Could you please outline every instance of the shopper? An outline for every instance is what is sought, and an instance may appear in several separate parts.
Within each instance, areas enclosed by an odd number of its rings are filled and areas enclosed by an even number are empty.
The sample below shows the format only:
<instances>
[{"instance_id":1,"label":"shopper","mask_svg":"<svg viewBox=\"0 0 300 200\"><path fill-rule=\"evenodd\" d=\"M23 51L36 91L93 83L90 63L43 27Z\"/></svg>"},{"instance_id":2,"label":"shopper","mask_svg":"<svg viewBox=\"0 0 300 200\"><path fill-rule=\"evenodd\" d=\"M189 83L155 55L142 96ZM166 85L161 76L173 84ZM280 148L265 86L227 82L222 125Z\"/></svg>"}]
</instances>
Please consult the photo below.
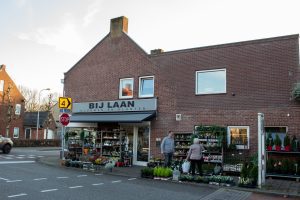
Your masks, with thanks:
<instances>
[{"instance_id":1,"label":"shopper","mask_svg":"<svg viewBox=\"0 0 300 200\"><path fill-rule=\"evenodd\" d=\"M186 159L191 162L191 171L192 175L195 175L195 166L196 164L198 169L199 175L203 176L202 175L202 159L202 151L204 151L205 150L202 144L200 144L200 140L198 138L194 138L193 143L193 145L191 145Z\"/></svg>"},{"instance_id":2,"label":"shopper","mask_svg":"<svg viewBox=\"0 0 300 200\"><path fill-rule=\"evenodd\" d=\"M169 131L168 134L168 136L164 137L161 144L161 152L164 156L165 160L164 161L164 166L166 167L170 167L172 162L172 159L174 151L174 146L175 148L174 141L174 133L171 131Z\"/></svg>"}]
</instances>

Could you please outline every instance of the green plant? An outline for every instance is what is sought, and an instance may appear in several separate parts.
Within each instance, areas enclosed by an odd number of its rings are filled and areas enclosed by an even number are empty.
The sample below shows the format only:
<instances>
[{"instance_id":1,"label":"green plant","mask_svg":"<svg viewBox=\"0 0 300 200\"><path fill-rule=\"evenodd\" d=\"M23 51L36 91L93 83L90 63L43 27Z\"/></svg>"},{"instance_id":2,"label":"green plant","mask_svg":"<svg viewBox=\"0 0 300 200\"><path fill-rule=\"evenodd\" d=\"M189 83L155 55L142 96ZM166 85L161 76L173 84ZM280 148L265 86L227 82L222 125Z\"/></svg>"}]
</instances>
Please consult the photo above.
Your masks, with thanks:
<instances>
[{"instance_id":1,"label":"green plant","mask_svg":"<svg viewBox=\"0 0 300 200\"><path fill-rule=\"evenodd\" d=\"M266 142L266 146L273 146L274 145L274 141L272 137L271 133L268 133L267 135Z\"/></svg>"},{"instance_id":2,"label":"green plant","mask_svg":"<svg viewBox=\"0 0 300 200\"><path fill-rule=\"evenodd\" d=\"M277 133L275 137L274 144L277 146L281 146L282 142L278 134Z\"/></svg>"},{"instance_id":3,"label":"green plant","mask_svg":"<svg viewBox=\"0 0 300 200\"><path fill-rule=\"evenodd\" d=\"M299 142L296 137L295 134L292 139L292 150L294 151L298 151L299 146Z\"/></svg>"},{"instance_id":4,"label":"green plant","mask_svg":"<svg viewBox=\"0 0 300 200\"><path fill-rule=\"evenodd\" d=\"M286 135L284 138L284 146L288 146L292 143L291 142L289 135Z\"/></svg>"}]
</instances>

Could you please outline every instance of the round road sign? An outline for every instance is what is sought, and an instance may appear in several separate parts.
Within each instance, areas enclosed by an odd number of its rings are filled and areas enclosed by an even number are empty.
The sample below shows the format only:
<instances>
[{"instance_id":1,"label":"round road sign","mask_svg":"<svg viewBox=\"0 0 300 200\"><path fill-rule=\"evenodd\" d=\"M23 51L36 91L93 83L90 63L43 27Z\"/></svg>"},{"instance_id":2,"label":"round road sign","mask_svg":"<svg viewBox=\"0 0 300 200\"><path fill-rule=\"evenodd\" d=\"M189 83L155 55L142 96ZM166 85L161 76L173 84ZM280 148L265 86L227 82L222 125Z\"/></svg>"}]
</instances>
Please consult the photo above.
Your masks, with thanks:
<instances>
[{"instance_id":1,"label":"round road sign","mask_svg":"<svg viewBox=\"0 0 300 200\"><path fill-rule=\"evenodd\" d=\"M60 115L60 122L63 126L67 126L68 125L70 121L70 117L69 114L65 113L64 113Z\"/></svg>"}]
</instances>

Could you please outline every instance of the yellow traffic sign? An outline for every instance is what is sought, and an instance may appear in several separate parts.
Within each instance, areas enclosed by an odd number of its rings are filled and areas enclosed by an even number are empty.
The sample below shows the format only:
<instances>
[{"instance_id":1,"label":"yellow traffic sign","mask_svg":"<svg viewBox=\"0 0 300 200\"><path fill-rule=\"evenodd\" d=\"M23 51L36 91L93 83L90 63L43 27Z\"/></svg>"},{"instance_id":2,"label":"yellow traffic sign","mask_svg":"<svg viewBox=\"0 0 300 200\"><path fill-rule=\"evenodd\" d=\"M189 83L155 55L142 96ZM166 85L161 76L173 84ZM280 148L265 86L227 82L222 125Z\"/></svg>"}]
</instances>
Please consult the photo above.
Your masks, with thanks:
<instances>
[{"instance_id":1,"label":"yellow traffic sign","mask_svg":"<svg viewBox=\"0 0 300 200\"><path fill-rule=\"evenodd\" d=\"M59 97L59 108L64 109L71 109L72 107L72 99L68 97Z\"/></svg>"}]
</instances>

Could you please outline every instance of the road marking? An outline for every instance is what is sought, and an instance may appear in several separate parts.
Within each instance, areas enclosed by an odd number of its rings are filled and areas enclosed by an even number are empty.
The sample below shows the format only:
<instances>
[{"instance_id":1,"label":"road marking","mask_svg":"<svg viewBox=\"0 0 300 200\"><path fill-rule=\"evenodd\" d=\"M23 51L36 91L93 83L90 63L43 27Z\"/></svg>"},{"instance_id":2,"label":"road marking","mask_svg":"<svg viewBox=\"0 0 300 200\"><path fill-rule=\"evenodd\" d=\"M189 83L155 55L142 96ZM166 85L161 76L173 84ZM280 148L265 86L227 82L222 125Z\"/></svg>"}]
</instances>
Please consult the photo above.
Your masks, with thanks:
<instances>
[{"instance_id":1,"label":"road marking","mask_svg":"<svg viewBox=\"0 0 300 200\"><path fill-rule=\"evenodd\" d=\"M10 179L7 179L0 177L1 180L8 181Z\"/></svg>"},{"instance_id":2,"label":"road marking","mask_svg":"<svg viewBox=\"0 0 300 200\"><path fill-rule=\"evenodd\" d=\"M100 176L104 174L102 174L95 174L95 176Z\"/></svg>"},{"instance_id":3,"label":"road marking","mask_svg":"<svg viewBox=\"0 0 300 200\"><path fill-rule=\"evenodd\" d=\"M15 157L18 159L24 159L24 157Z\"/></svg>"},{"instance_id":4,"label":"road marking","mask_svg":"<svg viewBox=\"0 0 300 200\"><path fill-rule=\"evenodd\" d=\"M17 155L20 157L24 157L26 155Z\"/></svg>"},{"instance_id":5,"label":"road marking","mask_svg":"<svg viewBox=\"0 0 300 200\"><path fill-rule=\"evenodd\" d=\"M47 192L57 191L59 189L49 189L47 190L43 190L41 191L42 193Z\"/></svg>"},{"instance_id":6,"label":"road marking","mask_svg":"<svg viewBox=\"0 0 300 200\"><path fill-rule=\"evenodd\" d=\"M35 178L37 179L32 179L35 181L46 180L48 178Z\"/></svg>"},{"instance_id":7,"label":"road marking","mask_svg":"<svg viewBox=\"0 0 300 200\"><path fill-rule=\"evenodd\" d=\"M91 184L94 186L103 185L105 183L94 183L96 184Z\"/></svg>"},{"instance_id":8,"label":"road marking","mask_svg":"<svg viewBox=\"0 0 300 200\"><path fill-rule=\"evenodd\" d=\"M45 156L38 156L36 157L40 157L40 158Z\"/></svg>"},{"instance_id":9,"label":"road marking","mask_svg":"<svg viewBox=\"0 0 300 200\"><path fill-rule=\"evenodd\" d=\"M0 161L0 164L24 164L31 163L35 163L35 161Z\"/></svg>"},{"instance_id":10,"label":"road marking","mask_svg":"<svg viewBox=\"0 0 300 200\"><path fill-rule=\"evenodd\" d=\"M23 180L7 180L9 181L5 181L8 183L19 182Z\"/></svg>"},{"instance_id":11,"label":"road marking","mask_svg":"<svg viewBox=\"0 0 300 200\"><path fill-rule=\"evenodd\" d=\"M127 180L132 181L130 180L135 180L137 178L130 178Z\"/></svg>"},{"instance_id":12,"label":"road marking","mask_svg":"<svg viewBox=\"0 0 300 200\"><path fill-rule=\"evenodd\" d=\"M88 175L79 175L76 177L86 177Z\"/></svg>"},{"instance_id":13,"label":"road marking","mask_svg":"<svg viewBox=\"0 0 300 200\"><path fill-rule=\"evenodd\" d=\"M11 198L23 196L28 195L25 193L19 193L21 194L13 195L8 196L8 198Z\"/></svg>"},{"instance_id":14,"label":"road marking","mask_svg":"<svg viewBox=\"0 0 300 200\"><path fill-rule=\"evenodd\" d=\"M4 159L14 159L11 157L4 157Z\"/></svg>"},{"instance_id":15,"label":"road marking","mask_svg":"<svg viewBox=\"0 0 300 200\"><path fill-rule=\"evenodd\" d=\"M31 157L27 157L30 159L34 159L36 157L29 156Z\"/></svg>"},{"instance_id":16,"label":"road marking","mask_svg":"<svg viewBox=\"0 0 300 200\"><path fill-rule=\"evenodd\" d=\"M58 179L66 179L70 177L68 177L55 177Z\"/></svg>"},{"instance_id":17,"label":"road marking","mask_svg":"<svg viewBox=\"0 0 300 200\"><path fill-rule=\"evenodd\" d=\"M112 183L118 183L122 181L120 180L116 180L118 181L112 181Z\"/></svg>"},{"instance_id":18,"label":"road marking","mask_svg":"<svg viewBox=\"0 0 300 200\"><path fill-rule=\"evenodd\" d=\"M68 187L71 189L80 188L84 186L70 186L72 187Z\"/></svg>"}]
</instances>

